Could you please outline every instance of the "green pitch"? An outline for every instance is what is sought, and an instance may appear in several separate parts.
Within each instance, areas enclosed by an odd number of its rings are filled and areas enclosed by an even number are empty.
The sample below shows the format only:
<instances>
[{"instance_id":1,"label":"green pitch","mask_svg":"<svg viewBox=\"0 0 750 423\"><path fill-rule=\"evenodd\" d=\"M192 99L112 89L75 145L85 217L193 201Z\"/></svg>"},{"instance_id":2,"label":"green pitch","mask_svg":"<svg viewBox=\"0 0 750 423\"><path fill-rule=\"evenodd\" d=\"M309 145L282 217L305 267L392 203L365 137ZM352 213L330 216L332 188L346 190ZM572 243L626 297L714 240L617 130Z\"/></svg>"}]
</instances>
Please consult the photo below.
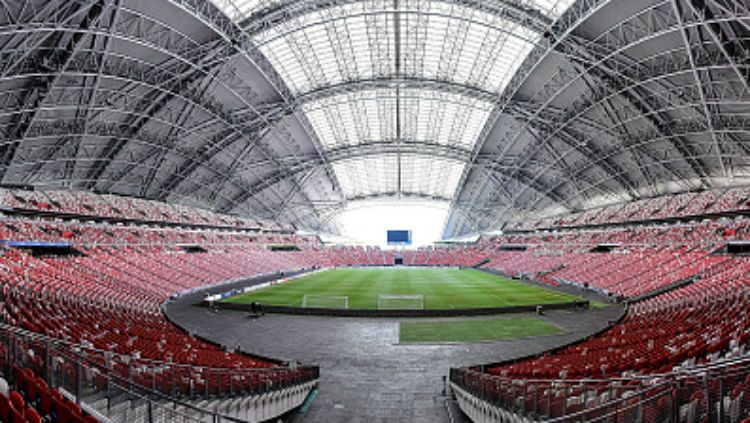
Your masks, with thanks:
<instances>
[{"instance_id":1,"label":"green pitch","mask_svg":"<svg viewBox=\"0 0 750 423\"><path fill-rule=\"evenodd\" d=\"M478 308L560 303L574 301L576 297L530 285L473 269L439 268L363 268L331 269L302 277L291 281L229 298L224 301L240 303L258 302L271 305L301 307L305 296L347 296L349 309L378 309L378 294L391 295L424 295L424 309Z\"/></svg>"},{"instance_id":2,"label":"green pitch","mask_svg":"<svg viewBox=\"0 0 750 423\"><path fill-rule=\"evenodd\" d=\"M509 318L449 321L401 322L399 335L401 343L430 343L453 342L472 342L509 339L553 334L561 332L559 328L548 323L541 319L534 317L523 317L519 318Z\"/></svg>"}]
</instances>

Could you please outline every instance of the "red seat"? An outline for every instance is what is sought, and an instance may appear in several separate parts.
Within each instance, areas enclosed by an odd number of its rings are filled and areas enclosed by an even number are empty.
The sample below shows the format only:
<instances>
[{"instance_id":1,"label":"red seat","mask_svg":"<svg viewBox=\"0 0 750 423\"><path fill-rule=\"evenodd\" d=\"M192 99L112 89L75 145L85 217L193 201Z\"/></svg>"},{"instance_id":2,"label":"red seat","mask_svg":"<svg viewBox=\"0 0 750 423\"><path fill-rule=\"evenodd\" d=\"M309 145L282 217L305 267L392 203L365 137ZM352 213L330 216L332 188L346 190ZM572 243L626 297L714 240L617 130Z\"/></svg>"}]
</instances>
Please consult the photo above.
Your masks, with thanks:
<instances>
[{"instance_id":1,"label":"red seat","mask_svg":"<svg viewBox=\"0 0 750 423\"><path fill-rule=\"evenodd\" d=\"M38 406L44 414L50 414L52 410L52 396L50 390L46 388L46 384L40 385L39 394L39 402Z\"/></svg>"},{"instance_id":2,"label":"red seat","mask_svg":"<svg viewBox=\"0 0 750 423\"><path fill-rule=\"evenodd\" d=\"M53 415L56 415L56 423L69 423L72 421L71 416L71 412L65 403L65 402L57 398L53 398Z\"/></svg>"},{"instance_id":3,"label":"red seat","mask_svg":"<svg viewBox=\"0 0 750 423\"><path fill-rule=\"evenodd\" d=\"M9 399L0 393L0 421L6 422L10 420L9 417L10 413L13 408L11 403Z\"/></svg>"},{"instance_id":4,"label":"red seat","mask_svg":"<svg viewBox=\"0 0 750 423\"><path fill-rule=\"evenodd\" d=\"M82 416L82 411L79 405L75 403L71 402L67 402L66 405L68 409L69 409L72 416Z\"/></svg>"},{"instance_id":5,"label":"red seat","mask_svg":"<svg viewBox=\"0 0 750 423\"><path fill-rule=\"evenodd\" d=\"M25 423L26 420L23 414L19 411L13 408L11 408L8 421L11 423Z\"/></svg>"},{"instance_id":6,"label":"red seat","mask_svg":"<svg viewBox=\"0 0 750 423\"><path fill-rule=\"evenodd\" d=\"M34 378L28 379L26 388L24 392L26 393L26 397L32 404L36 405L39 392L38 381Z\"/></svg>"},{"instance_id":7,"label":"red seat","mask_svg":"<svg viewBox=\"0 0 750 423\"><path fill-rule=\"evenodd\" d=\"M27 376L23 369L18 366L13 366L13 371L15 379L16 386L21 390L25 390L26 386L26 382Z\"/></svg>"},{"instance_id":8,"label":"red seat","mask_svg":"<svg viewBox=\"0 0 750 423\"><path fill-rule=\"evenodd\" d=\"M25 415L26 421L29 423L42 423L42 419L41 417L36 410L30 407L29 406L26 410Z\"/></svg>"},{"instance_id":9,"label":"red seat","mask_svg":"<svg viewBox=\"0 0 750 423\"><path fill-rule=\"evenodd\" d=\"M22 396L16 391L11 391L10 396L10 400L13 407L13 408L22 413L25 409L25 402Z\"/></svg>"}]
</instances>

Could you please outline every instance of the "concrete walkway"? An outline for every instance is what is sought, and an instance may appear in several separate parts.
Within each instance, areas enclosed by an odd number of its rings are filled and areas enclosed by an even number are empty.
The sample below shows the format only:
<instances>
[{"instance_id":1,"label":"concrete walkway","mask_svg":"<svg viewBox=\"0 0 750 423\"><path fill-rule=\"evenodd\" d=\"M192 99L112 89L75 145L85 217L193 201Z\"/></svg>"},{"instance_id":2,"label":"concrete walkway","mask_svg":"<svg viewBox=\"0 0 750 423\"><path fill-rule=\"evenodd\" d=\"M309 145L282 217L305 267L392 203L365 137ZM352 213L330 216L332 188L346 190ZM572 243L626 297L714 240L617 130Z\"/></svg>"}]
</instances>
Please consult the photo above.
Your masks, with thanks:
<instances>
[{"instance_id":1,"label":"concrete walkway","mask_svg":"<svg viewBox=\"0 0 750 423\"><path fill-rule=\"evenodd\" d=\"M609 321L617 320L623 309L616 305L601 309L582 311L557 311L549 313L542 318L564 329L562 333L543 337L465 344L439 345L398 345L398 323L409 319L366 319L272 315L250 320L245 312L222 311L215 313L193 306L204 294L197 293L168 304L167 313L173 320L194 333L225 345L240 346L243 350L264 356L320 365L321 377L318 395L307 413L297 415L294 422L404 422L423 423L448 422L442 379L451 367L491 363L538 353L582 338L606 327ZM587 298L600 299L595 294L587 293ZM563 286L560 290L571 291ZM466 318L440 320L462 320Z\"/></svg>"}]
</instances>

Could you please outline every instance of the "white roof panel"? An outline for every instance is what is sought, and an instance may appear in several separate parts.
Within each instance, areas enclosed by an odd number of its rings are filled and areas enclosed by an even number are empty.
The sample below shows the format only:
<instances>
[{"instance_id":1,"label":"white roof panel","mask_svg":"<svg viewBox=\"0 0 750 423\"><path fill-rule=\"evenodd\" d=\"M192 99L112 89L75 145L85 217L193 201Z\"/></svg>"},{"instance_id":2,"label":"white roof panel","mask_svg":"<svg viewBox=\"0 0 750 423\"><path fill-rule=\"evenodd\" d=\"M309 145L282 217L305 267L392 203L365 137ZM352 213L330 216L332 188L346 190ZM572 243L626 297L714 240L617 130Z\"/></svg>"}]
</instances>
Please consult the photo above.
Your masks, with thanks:
<instances>
[{"instance_id":1,"label":"white roof panel","mask_svg":"<svg viewBox=\"0 0 750 423\"><path fill-rule=\"evenodd\" d=\"M470 155L494 107L494 102L478 99L500 94L542 34L506 18L452 1L399 0L397 10L392 0L370 0L366 2L345 2L294 16L254 36L253 41L274 67L294 94L303 96L319 89L358 81L373 80L398 81L399 89L393 84L373 85L362 84L359 88L329 96L311 96L301 107L325 151L371 143L390 142L397 146L411 142L454 147ZM351 198L400 193L446 198L452 198L465 166L464 162L437 156L404 152L399 155L388 153L343 159L332 164L345 196ZM214 0L229 16L238 21L246 19L253 13L277 4L284 0ZM575 0L518 0L521 6L535 9L555 20ZM433 87L418 88L402 82L409 80L428 81ZM467 89L484 91L484 96L465 95ZM440 82L464 89L439 89Z\"/></svg>"},{"instance_id":2,"label":"white roof panel","mask_svg":"<svg viewBox=\"0 0 750 423\"><path fill-rule=\"evenodd\" d=\"M401 118L401 142L414 141L459 147L468 150L472 149L493 107L491 103L456 94L429 90L407 89L398 90L394 89L367 90L351 92L306 103L303 107L307 117L323 145L326 149L382 141L396 141L396 117L397 103Z\"/></svg>"},{"instance_id":3,"label":"white roof panel","mask_svg":"<svg viewBox=\"0 0 750 423\"><path fill-rule=\"evenodd\" d=\"M348 4L304 15L285 22L256 36L254 40L294 92L301 93L328 85L354 80L396 76L445 80L473 86L489 91L500 92L539 37L538 33L506 19L453 3L416 1L402 1L399 10L399 72L396 68L396 27L392 2L387 1Z\"/></svg>"},{"instance_id":4,"label":"white roof panel","mask_svg":"<svg viewBox=\"0 0 750 423\"><path fill-rule=\"evenodd\" d=\"M384 195L393 195L399 192L406 195L412 194L445 199L451 198L459 181L465 166L463 162L443 158L412 154L401 154L400 157L394 154L386 154L378 156L366 156L347 159L333 163L334 170L344 193L347 198L357 198ZM398 179L399 161L401 172L401 187Z\"/></svg>"}]
</instances>

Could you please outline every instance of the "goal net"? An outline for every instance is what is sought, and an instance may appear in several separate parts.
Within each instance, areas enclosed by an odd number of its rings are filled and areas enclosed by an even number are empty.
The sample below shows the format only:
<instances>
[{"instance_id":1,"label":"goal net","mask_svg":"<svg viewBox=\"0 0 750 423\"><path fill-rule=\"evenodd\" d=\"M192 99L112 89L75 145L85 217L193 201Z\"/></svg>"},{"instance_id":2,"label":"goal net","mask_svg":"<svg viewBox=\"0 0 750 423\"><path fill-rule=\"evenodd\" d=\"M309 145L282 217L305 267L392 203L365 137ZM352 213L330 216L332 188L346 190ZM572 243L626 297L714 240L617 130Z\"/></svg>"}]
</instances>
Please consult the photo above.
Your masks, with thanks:
<instances>
[{"instance_id":1,"label":"goal net","mask_svg":"<svg viewBox=\"0 0 750 423\"><path fill-rule=\"evenodd\" d=\"M348 296L326 296L308 295L304 295L302 303L302 308L333 308L348 309Z\"/></svg>"},{"instance_id":2,"label":"goal net","mask_svg":"<svg viewBox=\"0 0 750 423\"><path fill-rule=\"evenodd\" d=\"M414 295L388 295L380 294L378 297L378 309L404 310L413 309L424 309L424 297L422 294Z\"/></svg>"}]
</instances>

